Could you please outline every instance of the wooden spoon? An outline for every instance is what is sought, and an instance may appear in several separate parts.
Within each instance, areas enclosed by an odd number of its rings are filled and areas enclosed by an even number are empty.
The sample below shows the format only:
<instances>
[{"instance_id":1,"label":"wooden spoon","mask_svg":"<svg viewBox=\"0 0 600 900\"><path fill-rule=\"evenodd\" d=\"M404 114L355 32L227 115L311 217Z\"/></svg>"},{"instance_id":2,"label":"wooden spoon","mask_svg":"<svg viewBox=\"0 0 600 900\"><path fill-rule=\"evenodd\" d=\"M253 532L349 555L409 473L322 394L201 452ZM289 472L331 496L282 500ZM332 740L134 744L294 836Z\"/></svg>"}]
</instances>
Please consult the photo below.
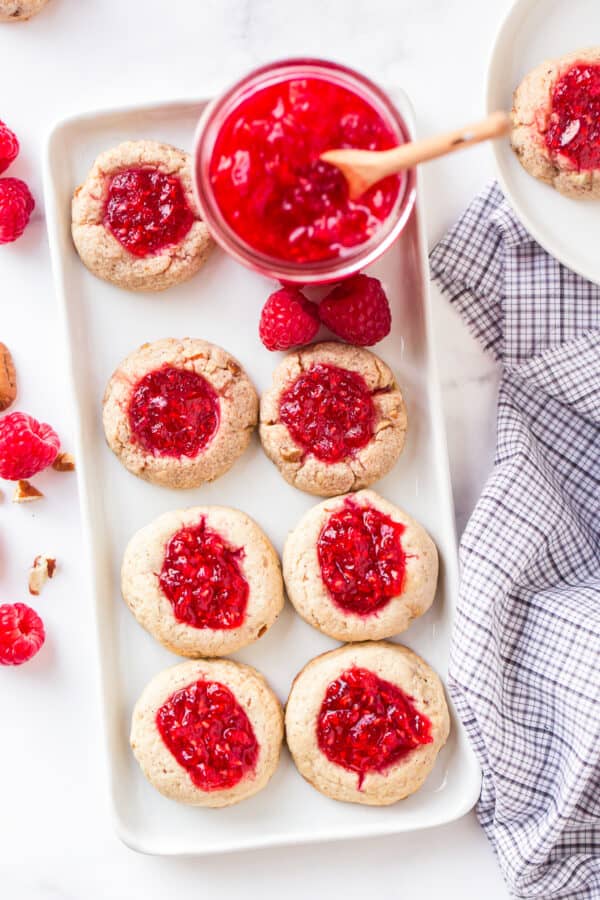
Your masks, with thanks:
<instances>
[{"instance_id":1,"label":"wooden spoon","mask_svg":"<svg viewBox=\"0 0 600 900\"><path fill-rule=\"evenodd\" d=\"M350 198L354 199L360 196L370 187L385 177L413 167L419 163L446 155L466 147L491 139L500 137L510 132L511 122L509 115L502 111L498 111L479 122L448 133L407 143L391 149L382 151L371 151L356 149L334 149L321 154L320 159L337 167L348 181Z\"/></svg>"}]
</instances>

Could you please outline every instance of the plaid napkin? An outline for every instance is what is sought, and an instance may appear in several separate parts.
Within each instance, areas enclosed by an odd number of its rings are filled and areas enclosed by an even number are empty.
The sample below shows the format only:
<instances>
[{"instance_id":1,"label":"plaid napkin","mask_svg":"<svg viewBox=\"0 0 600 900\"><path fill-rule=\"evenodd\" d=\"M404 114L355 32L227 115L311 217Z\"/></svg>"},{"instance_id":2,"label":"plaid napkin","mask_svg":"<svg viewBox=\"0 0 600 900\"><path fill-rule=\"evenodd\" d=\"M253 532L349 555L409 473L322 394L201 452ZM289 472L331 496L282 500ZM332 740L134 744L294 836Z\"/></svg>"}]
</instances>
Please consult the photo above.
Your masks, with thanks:
<instances>
[{"instance_id":1,"label":"plaid napkin","mask_svg":"<svg viewBox=\"0 0 600 900\"><path fill-rule=\"evenodd\" d=\"M600 898L600 358L600 289L574 274L544 252L518 222L496 184L480 194L430 256L433 277L484 346L504 366L499 398L495 466L460 543L461 585L450 667L450 691L485 773L477 814L496 852L512 897L524 898Z\"/></svg>"}]
</instances>

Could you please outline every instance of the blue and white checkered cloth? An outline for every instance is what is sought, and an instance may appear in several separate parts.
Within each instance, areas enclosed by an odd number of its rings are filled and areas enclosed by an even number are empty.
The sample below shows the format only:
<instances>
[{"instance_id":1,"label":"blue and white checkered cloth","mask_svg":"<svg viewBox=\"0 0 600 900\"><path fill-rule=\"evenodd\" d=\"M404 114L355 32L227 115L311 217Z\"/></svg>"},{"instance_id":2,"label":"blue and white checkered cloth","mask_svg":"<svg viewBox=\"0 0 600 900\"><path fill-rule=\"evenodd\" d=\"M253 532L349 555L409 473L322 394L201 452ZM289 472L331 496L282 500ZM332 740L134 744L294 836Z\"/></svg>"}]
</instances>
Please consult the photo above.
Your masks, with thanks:
<instances>
[{"instance_id":1,"label":"blue and white checkered cloth","mask_svg":"<svg viewBox=\"0 0 600 900\"><path fill-rule=\"evenodd\" d=\"M433 277L485 347L504 366L498 406L497 445L494 468L460 543L461 587L451 657L449 690L473 743L485 775L477 814L496 852L512 897L587 900L600 895L600 289L566 269L536 244L516 218L497 186L493 185L476 198L460 220L434 250L431 259Z\"/></svg>"}]
</instances>

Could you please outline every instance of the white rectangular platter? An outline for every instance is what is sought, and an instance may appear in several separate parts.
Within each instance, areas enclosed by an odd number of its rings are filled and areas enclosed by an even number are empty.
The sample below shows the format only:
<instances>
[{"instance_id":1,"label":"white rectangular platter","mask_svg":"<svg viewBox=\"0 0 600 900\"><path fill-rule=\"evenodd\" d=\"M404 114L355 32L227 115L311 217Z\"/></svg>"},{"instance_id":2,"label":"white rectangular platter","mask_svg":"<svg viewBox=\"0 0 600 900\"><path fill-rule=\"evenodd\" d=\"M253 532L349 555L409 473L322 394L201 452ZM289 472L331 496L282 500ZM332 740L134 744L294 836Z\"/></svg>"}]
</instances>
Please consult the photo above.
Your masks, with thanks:
<instances>
[{"instance_id":1,"label":"white rectangular platter","mask_svg":"<svg viewBox=\"0 0 600 900\"><path fill-rule=\"evenodd\" d=\"M90 113L58 123L49 137L45 165L46 209L56 287L63 323L77 420L76 449L83 521L90 574L91 597L95 608L111 798L117 830L124 843L137 850L157 854L204 854L296 843L400 833L445 823L470 810L480 791L480 771L460 723L453 714L451 736L425 786L417 794L390 808L373 808L337 803L319 794L298 775L285 749L277 773L264 791L240 805L221 810L192 809L163 798L145 781L128 747L131 708L149 678L178 661L137 624L120 597L119 574L122 553L132 533L166 510L212 502L242 508L259 522L280 553L287 533L317 499L289 487L264 455L256 435L248 452L223 478L195 490L175 492L141 481L126 471L105 445L101 419L101 400L107 380L121 359L143 342L169 336L194 336L220 344L240 359L260 392L266 388L280 355L266 352L256 336L259 311L273 283L244 269L216 249L201 272L185 284L158 295L129 293L94 278L81 264L70 239L70 197L99 152L126 139L156 138L189 150L203 101L195 100ZM433 349L422 209L420 200L401 239L372 269L385 285L392 304L393 333L375 349L396 372L406 398L410 426L405 451L393 472L375 486L378 491L423 521L440 550L441 574L435 605L401 637L445 678L457 579L456 539L442 416ZM277 623L262 640L234 656L262 671L284 703L294 675L313 657L337 645L302 621L288 604ZM401 111L412 129L412 112L405 96L394 94Z\"/></svg>"}]
</instances>

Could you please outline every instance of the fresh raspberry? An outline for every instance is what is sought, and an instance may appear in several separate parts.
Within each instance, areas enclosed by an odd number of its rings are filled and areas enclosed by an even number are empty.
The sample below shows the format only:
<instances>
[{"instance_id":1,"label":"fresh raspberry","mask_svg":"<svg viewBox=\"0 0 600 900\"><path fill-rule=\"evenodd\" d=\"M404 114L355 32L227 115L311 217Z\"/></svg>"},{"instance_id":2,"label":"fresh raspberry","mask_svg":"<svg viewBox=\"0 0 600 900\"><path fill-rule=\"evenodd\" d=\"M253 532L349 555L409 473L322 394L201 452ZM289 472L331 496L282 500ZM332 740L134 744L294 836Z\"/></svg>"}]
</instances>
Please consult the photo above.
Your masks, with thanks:
<instances>
[{"instance_id":1,"label":"fresh raspberry","mask_svg":"<svg viewBox=\"0 0 600 900\"><path fill-rule=\"evenodd\" d=\"M265 347L270 350L284 350L309 343L315 336L319 328L319 320L317 308L297 288L285 287L270 295L262 310L259 327L259 335Z\"/></svg>"},{"instance_id":2,"label":"fresh raspberry","mask_svg":"<svg viewBox=\"0 0 600 900\"><path fill-rule=\"evenodd\" d=\"M21 236L27 225L35 204L34 199L25 183L21 179L9 177L11 178L0 178L0 244L9 243L14 241Z\"/></svg>"},{"instance_id":3,"label":"fresh raspberry","mask_svg":"<svg viewBox=\"0 0 600 900\"><path fill-rule=\"evenodd\" d=\"M16 158L19 152L19 143L15 134L0 119L0 173L4 172Z\"/></svg>"},{"instance_id":4,"label":"fresh raspberry","mask_svg":"<svg viewBox=\"0 0 600 900\"><path fill-rule=\"evenodd\" d=\"M360 346L371 346L383 339L389 333L391 326L391 314L388 300L379 279L360 274L343 281L324 298L319 307L320 320L337 335L350 343Z\"/></svg>"},{"instance_id":5,"label":"fresh raspberry","mask_svg":"<svg viewBox=\"0 0 600 900\"><path fill-rule=\"evenodd\" d=\"M57 434L49 425L39 422L25 413L15 412L0 418L0 477L14 481L29 478L52 464L57 456L60 446L60 441Z\"/></svg>"},{"instance_id":6,"label":"fresh raspberry","mask_svg":"<svg viewBox=\"0 0 600 900\"><path fill-rule=\"evenodd\" d=\"M45 630L42 620L34 610L22 603L0 605L0 666L21 665L35 656L42 646L45 639Z\"/></svg>"}]
</instances>

